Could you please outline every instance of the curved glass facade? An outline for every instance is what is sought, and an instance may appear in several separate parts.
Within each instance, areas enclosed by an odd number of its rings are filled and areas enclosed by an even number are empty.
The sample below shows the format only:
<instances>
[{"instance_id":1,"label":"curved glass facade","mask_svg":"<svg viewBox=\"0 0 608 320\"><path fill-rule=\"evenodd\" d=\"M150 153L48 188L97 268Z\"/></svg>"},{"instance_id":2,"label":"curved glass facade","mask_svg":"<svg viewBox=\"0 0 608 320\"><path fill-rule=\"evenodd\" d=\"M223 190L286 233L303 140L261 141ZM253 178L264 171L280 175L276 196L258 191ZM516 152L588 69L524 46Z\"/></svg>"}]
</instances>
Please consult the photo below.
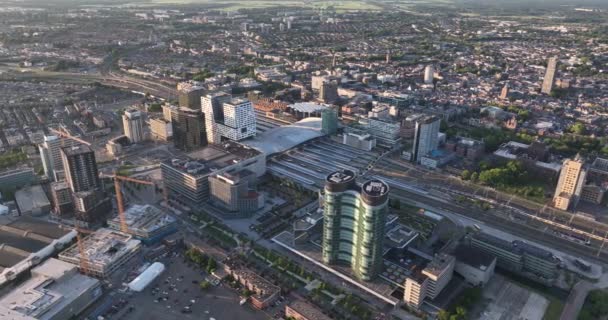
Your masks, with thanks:
<instances>
[{"instance_id":1,"label":"curved glass facade","mask_svg":"<svg viewBox=\"0 0 608 320\"><path fill-rule=\"evenodd\" d=\"M323 237L323 261L328 264L344 264L350 266L358 279L367 281L373 279L380 271L382 264L382 252L385 220L388 200L382 201L374 205L370 205L364 201L362 192L352 188L342 191L333 191L326 187L325 194Z\"/></svg>"}]
</instances>

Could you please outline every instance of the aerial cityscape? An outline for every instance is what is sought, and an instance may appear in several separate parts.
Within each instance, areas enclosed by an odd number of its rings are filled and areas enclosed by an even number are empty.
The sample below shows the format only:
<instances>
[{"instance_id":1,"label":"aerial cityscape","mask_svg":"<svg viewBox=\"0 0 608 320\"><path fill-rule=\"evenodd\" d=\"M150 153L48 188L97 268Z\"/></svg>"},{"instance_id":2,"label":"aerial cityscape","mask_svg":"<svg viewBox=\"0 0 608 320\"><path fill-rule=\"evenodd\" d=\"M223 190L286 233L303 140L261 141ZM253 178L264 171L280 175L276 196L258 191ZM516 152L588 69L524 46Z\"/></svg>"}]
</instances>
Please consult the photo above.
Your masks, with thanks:
<instances>
[{"instance_id":1,"label":"aerial cityscape","mask_svg":"<svg viewBox=\"0 0 608 320\"><path fill-rule=\"evenodd\" d=\"M0 0L0 320L256 320L271 319L294 320L608 320L608 1L602 0L107 0Z\"/></svg>"}]
</instances>

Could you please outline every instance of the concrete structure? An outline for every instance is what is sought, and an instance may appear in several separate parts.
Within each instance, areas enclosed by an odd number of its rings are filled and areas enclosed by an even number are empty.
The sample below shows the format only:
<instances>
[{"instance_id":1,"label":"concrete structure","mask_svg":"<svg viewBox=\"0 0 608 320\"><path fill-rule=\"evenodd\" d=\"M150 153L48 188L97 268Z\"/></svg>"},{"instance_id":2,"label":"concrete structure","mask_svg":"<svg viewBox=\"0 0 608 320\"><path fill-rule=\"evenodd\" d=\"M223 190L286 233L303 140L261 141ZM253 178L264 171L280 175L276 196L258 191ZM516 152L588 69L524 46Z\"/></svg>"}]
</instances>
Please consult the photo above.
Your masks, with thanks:
<instances>
[{"instance_id":1,"label":"concrete structure","mask_svg":"<svg viewBox=\"0 0 608 320\"><path fill-rule=\"evenodd\" d=\"M82 245L85 249L86 257L82 257L77 243L59 254L59 259L80 266L82 258L86 259L86 273L92 276L100 278L104 278L110 275L117 270L140 251L141 246L141 242L132 238L132 236L114 230L102 228L87 236L82 239Z\"/></svg>"},{"instance_id":2,"label":"concrete structure","mask_svg":"<svg viewBox=\"0 0 608 320\"><path fill-rule=\"evenodd\" d=\"M69 245L76 237L76 231L65 230L55 224L42 220L26 216L11 219L0 226L0 263L0 286L15 279L31 268Z\"/></svg>"},{"instance_id":3,"label":"concrete structure","mask_svg":"<svg viewBox=\"0 0 608 320\"><path fill-rule=\"evenodd\" d=\"M149 205L131 205L124 213L127 229L126 233L133 235L136 239L140 240L145 244L151 244L156 243L169 234L177 231L177 222L175 218L162 211L156 207ZM109 227L120 232L121 225L120 218L117 216L107 221Z\"/></svg>"},{"instance_id":4,"label":"concrete structure","mask_svg":"<svg viewBox=\"0 0 608 320\"><path fill-rule=\"evenodd\" d=\"M111 155L115 157L119 156L122 152L123 150L123 146L117 140L117 139L126 138L124 135L110 140L106 143L106 151Z\"/></svg>"},{"instance_id":5,"label":"concrete structure","mask_svg":"<svg viewBox=\"0 0 608 320\"><path fill-rule=\"evenodd\" d=\"M139 275L128 284L129 290L136 292L140 292L144 289L165 270L165 266L159 262L155 262L147 268Z\"/></svg>"},{"instance_id":6,"label":"concrete structure","mask_svg":"<svg viewBox=\"0 0 608 320\"><path fill-rule=\"evenodd\" d=\"M434 69L433 65L428 65L425 67L424 74L424 79L423 79L425 84L432 84L434 79Z\"/></svg>"},{"instance_id":7,"label":"concrete structure","mask_svg":"<svg viewBox=\"0 0 608 320\"><path fill-rule=\"evenodd\" d=\"M236 262L230 259L224 262L224 271L232 276L243 286L254 294L249 298L253 306L258 309L264 309L271 305L279 296L281 289L255 272Z\"/></svg>"},{"instance_id":8,"label":"concrete structure","mask_svg":"<svg viewBox=\"0 0 608 320\"><path fill-rule=\"evenodd\" d=\"M387 148L391 149L399 145L401 140L400 136L401 126L400 122L395 120L387 119L370 118L368 124L368 131L376 140L378 145Z\"/></svg>"},{"instance_id":9,"label":"concrete structure","mask_svg":"<svg viewBox=\"0 0 608 320\"><path fill-rule=\"evenodd\" d=\"M201 98L204 93L204 88L197 83L193 82L181 82L177 84L178 98L178 102L180 107L198 110L201 108Z\"/></svg>"},{"instance_id":10,"label":"concrete structure","mask_svg":"<svg viewBox=\"0 0 608 320\"><path fill-rule=\"evenodd\" d=\"M239 141L256 135L256 118L253 106L249 100L233 98L229 95L222 92L204 95L201 99L202 111L205 117L205 122L207 129L207 140L212 143L218 144L226 140Z\"/></svg>"},{"instance_id":11,"label":"concrete structure","mask_svg":"<svg viewBox=\"0 0 608 320\"><path fill-rule=\"evenodd\" d=\"M495 256L481 250L468 246L460 245L455 249L454 254L456 259L455 272L461 275L470 284L474 286L485 286L489 279L493 276L497 260Z\"/></svg>"},{"instance_id":12,"label":"concrete structure","mask_svg":"<svg viewBox=\"0 0 608 320\"><path fill-rule=\"evenodd\" d=\"M531 279L547 285L552 285L558 275L559 260L550 252L518 240L511 242L506 241L490 235L482 233L478 233L467 239L472 247L493 255L497 257L497 267L518 273Z\"/></svg>"},{"instance_id":13,"label":"concrete structure","mask_svg":"<svg viewBox=\"0 0 608 320\"><path fill-rule=\"evenodd\" d=\"M169 104L164 104L163 103L162 108L163 119L169 122L172 122L172 115L175 113L178 108L177 106Z\"/></svg>"},{"instance_id":14,"label":"concrete structure","mask_svg":"<svg viewBox=\"0 0 608 320\"><path fill-rule=\"evenodd\" d=\"M229 142L222 145L211 145L196 152L191 153L186 157L163 162L161 165L161 170L164 182L172 201L176 201L187 206L196 207L204 203L209 200L209 176L216 174L221 174L228 171L235 170L247 169L254 173L256 177L262 176L266 170L266 160L265 155L256 150L234 142Z\"/></svg>"},{"instance_id":15,"label":"concrete structure","mask_svg":"<svg viewBox=\"0 0 608 320\"><path fill-rule=\"evenodd\" d=\"M203 115L200 111L182 107L173 109L171 115L173 138L175 147L184 151L190 151L201 147L207 145L206 130L207 130L203 116Z\"/></svg>"},{"instance_id":16,"label":"concrete structure","mask_svg":"<svg viewBox=\"0 0 608 320\"><path fill-rule=\"evenodd\" d=\"M440 119L434 116L426 116L416 119L415 126L414 139L412 151L412 162L419 162L423 156L427 155L432 151L438 148L440 121Z\"/></svg>"},{"instance_id":17,"label":"concrete structure","mask_svg":"<svg viewBox=\"0 0 608 320\"><path fill-rule=\"evenodd\" d=\"M8 293L0 298L0 318L7 320L11 319L20 320L59 320L74 319L101 296L102 291L101 284L98 280L79 274L75 265L52 258L31 271L31 277Z\"/></svg>"},{"instance_id":18,"label":"concrete structure","mask_svg":"<svg viewBox=\"0 0 608 320\"><path fill-rule=\"evenodd\" d=\"M402 121L401 128L400 136L405 139L413 139L415 135L416 129L416 123L420 118L424 117L424 114L413 114L408 116Z\"/></svg>"},{"instance_id":19,"label":"concrete structure","mask_svg":"<svg viewBox=\"0 0 608 320\"><path fill-rule=\"evenodd\" d=\"M144 121L142 112L138 110L133 108L125 111L122 117L124 135L128 138L131 143L138 143L142 142L145 138L143 127Z\"/></svg>"},{"instance_id":20,"label":"concrete structure","mask_svg":"<svg viewBox=\"0 0 608 320\"><path fill-rule=\"evenodd\" d=\"M62 159L66 180L72 192L77 192L93 190L101 187L101 183L98 172L94 152L89 146L83 145L68 147L61 148Z\"/></svg>"},{"instance_id":21,"label":"concrete structure","mask_svg":"<svg viewBox=\"0 0 608 320\"><path fill-rule=\"evenodd\" d=\"M103 221L112 208L110 200L103 191L98 171L94 153L90 146L83 145L62 148L62 159L64 164L66 181L70 188L76 219L86 227L103 222Z\"/></svg>"},{"instance_id":22,"label":"concrete structure","mask_svg":"<svg viewBox=\"0 0 608 320\"><path fill-rule=\"evenodd\" d=\"M451 139L445 142L445 148L447 151L454 152L459 156L465 158L469 160L474 161L480 158L484 153L485 147L485 143L482 141L469 138L458 137L455 139Z\"/></svg>"},{"instance_id":23,"label":"concrete structure","mask_svg":"<svg viewBox=\"0 0 608 320\"><path fill-rule=\"evenodd\" d=\"M326 81L322 83L322 84L319 91L319 100L323 102L324 103L333 103L337 101L339 97L337 91L338 87L338 83L335 81Z\"/></svg>"},{"instance_id":24,"label":"concrete structure","mask_svg":"<svg viewBox=\"0 0 608 320\"><path fill-rule=\"evenodd\" d=\"M321 112L322 124L322 132L329 135L333 135L337 133L339 119L338 118L338 111L332 108L327 108L329 109L326 109Z\"/></svg>"},{"instance_id":25,"label":"concrete structure","mask_svg":"<svg viewBox=\"0 0 608 320\"><path fill-rule=\"evenodd\" d=\"M6 170L0 172L0 192L5 191L14 191L22 187L26 186L31 185L37 181L33 168L27 168L22 168Z\"/></svg>"},{"instance_id":26,"label":"concrete structure","mask_svg":"<svg viewBox=\"0 0 608 320\"><path fill-rule=\"evenodd\" d=\"M544 144L536 142L529 144L525 144L513 141L510 141L501 145L493 154L493 155L506 161L515 160L521 161L529 170L537 172L541 175L552 177L557 177L562 167L562 163L547 162L549 159L549 150Z\"/></svg>"},{"instance_id":27,"label":"concrete structure","mask_svg":"<svg viewBox=\"0 0 608 320\"><path fill-rule=\"evenodd\" d=\"M66 218L74 212L73 202L70 189L68 183L64 181L59 182L53 182L51 185L51 196L53 208L53 217L58 218Z\"/></svg>"},{"instance_id":28,"label":"concrete structure","mask_svg":"<svg viewBox=\"0 0 608 320\"><path fill-rule=\"evenodd\" d=\"M317 235L322 233L323 210L315 207L315 209L308 213L304 216L297 220L293 222L293 235L294 245L306 244L313 237Z\"/></svg>"},{"instance_id":29,"label":"concrete structure","mask_svg":"<svg viewBox=\"0 0 608 320\"><path fill-rule=\"evenodd\" d=\"M588 168L580 198L581 200L595 204L601 204L608 190L608 160L597 157Z\"/></svg>"},{"instance_id":30,"label":"concrete structure","mask_svg":"<svg viewBox=\"0 0 608 320\"><path fill-rule=\"evenodd\" d=\"M553 87L555 83L555 76L557 68L557 64L558 60L557 57L551 57L548 61L546 70L541 89L541 92L546 94L550 94L553 89Z\"/></svg>"},{"instance_id":31,"label":"concrete structure","mask_svg":"<svg viewBox=\"0 0 608 320\"><path fill-rule=\"evenodd\" d=\"M388 196L389 188L387 184L379 180L366 181L361 187L356 184L356 176L354 172L345 170L331 173L326 179L324 203L323 250L323 262L327 264L343 263L349 266L356 278L367 281L371 280L379 273L382 266L383 242L385 234L385 220L388 208Z\"/></svg>"},{"instance_id":32,"label":"concrete structure","mask_svg":"<svg viewBox=\"0 0 608 320\"><path fill-rule=\"evenodd\" d=\"M364 132L358 134L353 132L348 132L343 134L343 144L348 145L355 148L367 151L371 151L372 149L376 147L376 139L368 133L362 133Z\"/></svg>"},{"instance_id":33,"label":"concrete structure","mask_svg":"<svg viewBox=\"0 0 608 320\"><path fill-rule=\"evenodd\" d=\"M553 205L557 208L563 210L567 210L576 206L580 198L584 183L586 174L586 170L584 166L584 161L578 157L574 160L568 159L564 161L556 189L554 194Z\"/></svg>"},{"instance_id":34,"label":"concrete structure","mask_svg":"<svg viewBox=\"0 0 608 320\"><path fill-rule=\"evenodd\" d=\"M455 258L449 254L439 253L425 266L416 270L409 276L405 279L404 301L407 305L416 309L420 309L420 307L426 298L435 299L449 282L452 277L455 264Z\"/></svg>"},{"instance_id":35,"label":"concrete structure","mask_svg":"<svg viewBox=\"0 0 608 320\"><path fill-rule=\"evenodd\" d=\"M157 119L150 119L149 124L150 122L150 127L152 139L165 142L170 140L173 136L173 129L171 121L160 118Z\"/></svg>"},{"instance_id":36,"label":"concrete structure","mask_svg":"<svg viewBox=\"0 0 608 320\"><path fill-rule=\"evenodd\" d=\"M45 174L50 181L58 181L63 179L63 173L64 169L60 151L62 147L71 147L78 143L71 139L62 138L52 135L44 136L44 142L38 146Z\"/></svg>"},{"instance_id":37,"label":"concrete structure","mask_svg":"<svg viewBox=\"0 0 608 320\"><path fill-rule=\"evenodd\" d=\"M211 203L224 209L232 213L243 214L249 214L261 209L264 205L264 198L262 194L257 192L255 188L255 184L257 179L256 174L249 170L248 169L225 172L220 174L215 174L209 177L210 195L210 199Z\"/></svg>"},{"instance_id":38,"label":"concrete structure","mask_svg":"<svg viewBox=\"0 0 608 320\"><path fill-rule=\"evenodd\" d=\"M51 208L51 204L49 200L44 191L40 185L36 185L34 186L28 187L18 190L15 194L15 199L20 215L27 215L40 216L45 215L49 213Z\"/></svg>"},{"instance_id":39,"label":"concrete structure","mask_svg":"<svg viewBox=\"0 0 608 320\"><path fill-rule=\"evenodd\" d=\"M288 304L285 305L285 316L289 318L290 317L296 320L330 320L331 318L323 313L316 307L310 304L303 300L298 299Z\"/></svg>"}]
</instances>

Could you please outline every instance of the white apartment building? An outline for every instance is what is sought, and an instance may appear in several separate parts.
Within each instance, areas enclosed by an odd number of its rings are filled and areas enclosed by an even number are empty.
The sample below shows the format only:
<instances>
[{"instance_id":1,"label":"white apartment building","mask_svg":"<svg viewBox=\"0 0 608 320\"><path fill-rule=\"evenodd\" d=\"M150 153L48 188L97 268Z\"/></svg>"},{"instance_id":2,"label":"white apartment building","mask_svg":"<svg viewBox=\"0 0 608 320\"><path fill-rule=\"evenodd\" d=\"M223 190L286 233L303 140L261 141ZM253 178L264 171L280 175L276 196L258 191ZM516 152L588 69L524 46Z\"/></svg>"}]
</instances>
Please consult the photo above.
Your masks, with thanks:
<instances>
[{"instance_id":1,"label":"white apartment building","mask_svg":"<svg viewBox=\"0 0 608 320\"><path fill-rule=\"evenodd\" d=\"M123 125L124 133L127 137L131 143L138 143L144 140L143 122L144 122L142 113L136 109L130 109L125 111L122 117L123 121Z\"/></svg>"},{"instance_id":2,"label":"white apartment building","mask_svg":"<svg viewBox=\"0 0 608 320\"><path fill-rule=\"evenodd\" d=\"M39 145L39 150L45 174L51 181L57 181L62 180L64 168L60 151L61 147L71 147L78 143L71 139L61 138L54 135L44 136L44 142Z\"/></svg>"}]
</instances>

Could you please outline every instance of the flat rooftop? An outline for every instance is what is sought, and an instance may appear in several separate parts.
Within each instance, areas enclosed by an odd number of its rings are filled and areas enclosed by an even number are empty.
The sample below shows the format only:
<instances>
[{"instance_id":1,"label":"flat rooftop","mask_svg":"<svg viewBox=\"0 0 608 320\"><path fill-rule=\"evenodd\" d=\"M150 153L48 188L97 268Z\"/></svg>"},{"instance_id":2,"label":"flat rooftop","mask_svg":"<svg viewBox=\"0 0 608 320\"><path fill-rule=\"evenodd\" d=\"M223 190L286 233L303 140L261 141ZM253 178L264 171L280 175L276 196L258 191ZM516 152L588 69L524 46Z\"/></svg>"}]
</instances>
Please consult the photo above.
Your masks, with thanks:
<instances>
[{"instance_id":1,"label":"flat rooftop","mask_svg":"<svg viewBox=\"0 0 608 320\"><path fill-rule=\"evenodd\" d=\"M356 178L356 177L355 173L349 170L340 170L330 173L326 178L327 182L334 183L342 183L346 182L351 181Z\"/></svg>"},{"instance_id":2,"label":"flat rooftop","mask_svg":"<svg viewBox=\"0 0 608 320\"><path fill-rule=\"evenodd\" d=\"M496 258L493 255L470 246L460 245L454 250L453 254L458 262L461 262L481 270L486 270Z\"/></svg>"},{"instance_id":3,"label":"flat rooftop","mask_svg":"<svg viewBox=\"0 0 608 320\"><path fill-rule=\"evenodd\" d=\"M88 146L83 144L79 144L74 146L62 148L63 152L68 156L69 156L86 153L91 153L94 151Z\"/></svg>"},{"instance_id":4,"label":"flat rooftop","mask_svg":"<svg viewBox=\"0 0 608 320\"><path fill-rule=\"evenodd\" d=\"M32 277L24 282L4 296L0 298L0 318L5 319L13 319L12 316L5 316L12 311L20 316L15 319L23 319L20 317L31 317L37 319L49 319L62 310L87 291L99 285L99 281L95 279L79 274L76 270L77 266L52 258L32 270Z\"/></svg>"},{"instance_id":5,"label":"flat rooftop","mask_svg":"<svg viewBox=\"0 0 608 320\"><path fill-rule=\"evenodd\" d=\"M153 232L166 226L176 222L176 219L160 210L156 207L149 205L131 205L124 213L124 214L128 228L135 231ZM120 229L120 218L117 216L108 221L109 225L114 228L116 226Z\"/></svg>"},{"instance_id":6,"label":"flat rooftop","mask_svg":"<svg viewBox=\"0 0 608 320\"><path fill-rule=\"evenodd\" d=\"M25 212L29 212L37 208L50 207L50 202L44 191L40 185L33 185L35 186L26 187L17 191L15 194L15 200L19 209L22 214Z\"/></svg>"},{"instance_id":7,"label":"flat rooftop","mask_svg":"<svg viewBox=\"0 0 608 320\"><path fill-rule=\"evenodd\" d=\"M300 299L296 299L296 300L289 304L288 307L297 312L304 317L309 320L330 320L331 318L324 314L316 307L310 304L305 301Z\"/></svg>"},{"instance_id":8,"label":"flat rooftop","mask_svg":"<svg viewBox=\"0 0 608 320\"><path fill-rule=\"evenodd\" d=\"M183 157L176 158L163 162L164 165L174 168L182 172L187 173L196 177L204 177L212 172L259 155L261 153L257 150L242 144L234 142L228 142L221 145L210 145L202 149L189 153Z\"/></svg>"},{"instance_id":9,"label":"flat rooftop","mask_svg":"<svg viewBox=\"0 0 608 320\"><path fill-rule=\"evenodd\" d=\"M140 245L140 241L132 238L132 236L112 229L102 228L87 236L82 239L82 244L85 249L86 258L89 264L105 266L110 265ZM80 261L81 256L77 244L75 244L59 254L59 258L67 262Z\"/></svg>"},{"instance_id":10,"label":"flat rooftop","mask_svg":"<svg viewBox=\"0 0 608 320\"><path fill-rule=\"evenodd\" d=\"M384 195L388 193L389 189L388 185L384 182L380 180L369 180L371 181L366 181L362 186L362 191L367 194L376 197Z\"/></svg>"}]
</instances>

